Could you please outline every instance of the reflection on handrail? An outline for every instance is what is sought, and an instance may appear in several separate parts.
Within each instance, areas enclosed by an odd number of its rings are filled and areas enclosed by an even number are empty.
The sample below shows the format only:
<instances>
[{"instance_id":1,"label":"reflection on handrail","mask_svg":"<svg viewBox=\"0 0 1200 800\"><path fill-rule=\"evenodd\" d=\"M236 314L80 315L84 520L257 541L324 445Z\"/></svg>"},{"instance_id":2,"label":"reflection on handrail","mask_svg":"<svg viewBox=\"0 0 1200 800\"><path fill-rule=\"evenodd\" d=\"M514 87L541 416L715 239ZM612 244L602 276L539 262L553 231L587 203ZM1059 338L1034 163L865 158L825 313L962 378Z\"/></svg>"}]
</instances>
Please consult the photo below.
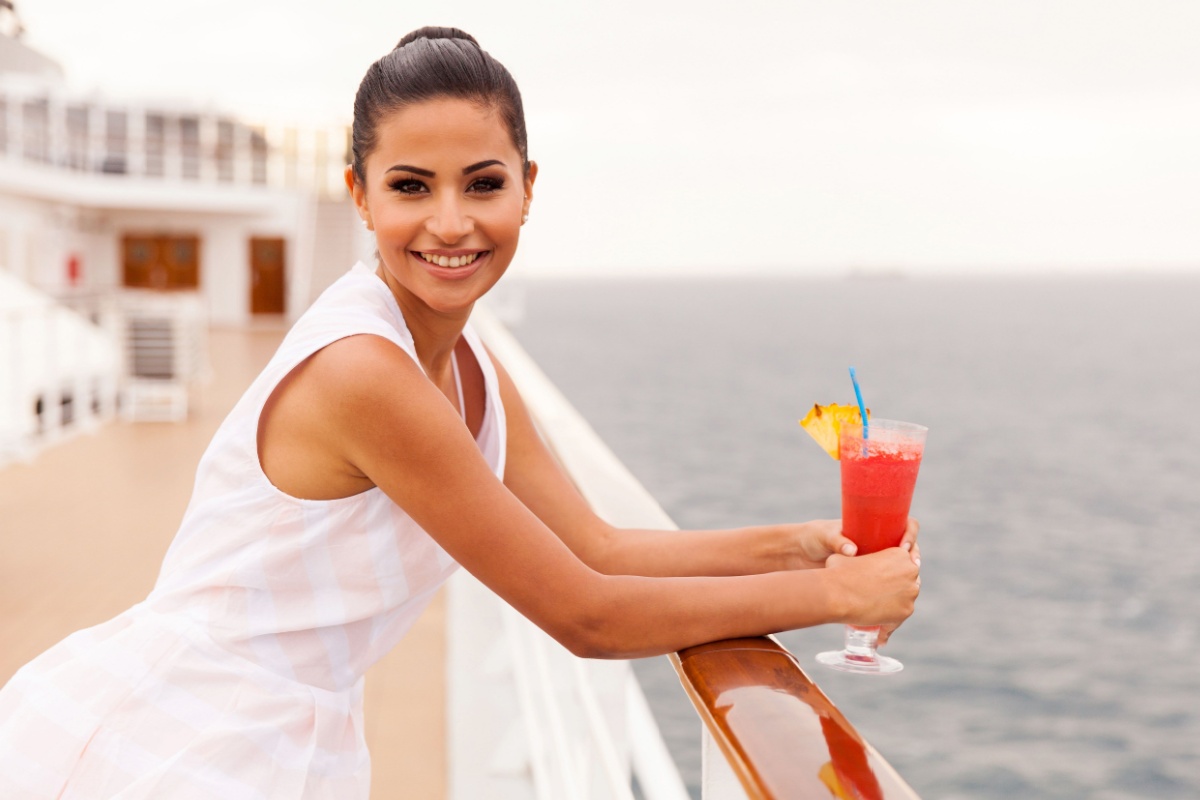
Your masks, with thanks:
<instances>
[{"instance_id":1,"label":"reflection on handrail","mask_svg":"<svg viewBox=\"0 0 1200 800\"><path fill-rule=\"evenodd\" d=\"M796 658L771 638L760 637L716 642L682 650L671 659L687 692L707 728L749 797L776 800L829 796L847 800L915 800L916 794L862 737L797 664Z\"/></svg>"}]
</instances>

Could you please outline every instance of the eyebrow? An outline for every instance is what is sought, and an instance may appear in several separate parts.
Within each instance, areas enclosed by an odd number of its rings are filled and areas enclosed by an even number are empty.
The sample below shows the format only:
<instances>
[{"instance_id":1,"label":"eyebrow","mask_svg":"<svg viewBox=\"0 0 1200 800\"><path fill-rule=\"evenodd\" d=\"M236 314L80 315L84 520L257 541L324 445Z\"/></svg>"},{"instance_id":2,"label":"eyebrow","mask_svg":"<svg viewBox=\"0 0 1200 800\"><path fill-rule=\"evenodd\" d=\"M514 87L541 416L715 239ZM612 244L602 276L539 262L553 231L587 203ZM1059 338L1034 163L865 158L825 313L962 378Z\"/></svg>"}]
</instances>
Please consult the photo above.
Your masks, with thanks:
<instances>
[{"instance_id":1,"label":"eyebrow","mask_svg":"<svg viewBox=\"0 0 1200 800\"><path fill-rule=\"evenodd\" d=\"M464 168L461 174L466 175L493 165L506 166L502 161L495 159L491 159L489 160L482 161Z\"/></svg>"},{"instance_id":2,"label":"eyebrow","mask_svg":"<svg viewBox=\"0 0 1200 800\"><path fill-rule=\"evenodd\" d=\"M431 178L435 177L435 173L432 171L409 165L399 164L388 169L387 172L401 171L408 172L425 177Z\"/></svg>"},{"instance_id":3,"label":"eyebrow","mask_svg":"<svg viewBox=\"0 0 1200 800\"><path fill-rule=\"evenodd\" d=\"M398 164L388 169L387 172L401 171L408 172L424 177L431 178L436 177L436 173L430 170L425 169L410 165L402 164ZM462 174L467 175L493 165L506 166L502 161L495 159L490 159L473 164L463 168Z\"/></svg>"}]
</instances>

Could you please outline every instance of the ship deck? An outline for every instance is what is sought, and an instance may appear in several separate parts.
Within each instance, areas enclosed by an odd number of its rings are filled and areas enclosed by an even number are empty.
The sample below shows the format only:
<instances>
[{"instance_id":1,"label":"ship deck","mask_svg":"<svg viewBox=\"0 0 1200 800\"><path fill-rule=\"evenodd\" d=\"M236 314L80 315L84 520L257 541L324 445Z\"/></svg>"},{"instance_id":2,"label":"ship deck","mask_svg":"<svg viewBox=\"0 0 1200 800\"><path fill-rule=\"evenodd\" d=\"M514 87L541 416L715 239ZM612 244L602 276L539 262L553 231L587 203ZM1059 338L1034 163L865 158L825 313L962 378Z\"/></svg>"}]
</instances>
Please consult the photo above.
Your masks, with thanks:
<instances>
[{"instance_id":1,"label":"ship deck","mask_svg":"<svg viewBox=\"0 0 1200 800\"><path fill-rule=\"evenodd\" d=\"M19 666L74 630L104 621L144 598L153 586L160 563L190 497L195 465L217 426L276 348L285 331L280 325L260 324L249 328L212 330L208 335L213 377L193 391L188 421L180 423L136 423L115 421L44 449L32 462L0 466L0 684L6 682ZM371 798L445 797L445 603L440 594L402 643L368 672L366 688L366 734L373 761Z\"/></svg>"}]
</instances>

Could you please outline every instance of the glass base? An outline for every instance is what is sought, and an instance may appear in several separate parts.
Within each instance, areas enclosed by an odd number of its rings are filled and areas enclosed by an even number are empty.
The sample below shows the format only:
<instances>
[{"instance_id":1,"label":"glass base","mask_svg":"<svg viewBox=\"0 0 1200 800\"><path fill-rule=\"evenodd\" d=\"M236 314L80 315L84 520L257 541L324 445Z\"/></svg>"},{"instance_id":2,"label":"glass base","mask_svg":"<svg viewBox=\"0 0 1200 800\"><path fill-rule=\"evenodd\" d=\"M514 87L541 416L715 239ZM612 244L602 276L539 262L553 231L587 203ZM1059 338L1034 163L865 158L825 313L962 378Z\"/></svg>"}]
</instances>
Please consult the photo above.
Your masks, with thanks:
<instances>
[{"instance_id":1,"label":"glass base","mask_svg":"<svg viewBox=\"0 0 1200 800\"><path fill-rule=\"evenodd\" d=\"M891 657L876 654L871 658L850 653L844 649L840 651L829 651L820 653L815 657L818 662L833 669L850 673L879 675L896 673L903 669L903 663Z\"/></svg>"}]
</instances>

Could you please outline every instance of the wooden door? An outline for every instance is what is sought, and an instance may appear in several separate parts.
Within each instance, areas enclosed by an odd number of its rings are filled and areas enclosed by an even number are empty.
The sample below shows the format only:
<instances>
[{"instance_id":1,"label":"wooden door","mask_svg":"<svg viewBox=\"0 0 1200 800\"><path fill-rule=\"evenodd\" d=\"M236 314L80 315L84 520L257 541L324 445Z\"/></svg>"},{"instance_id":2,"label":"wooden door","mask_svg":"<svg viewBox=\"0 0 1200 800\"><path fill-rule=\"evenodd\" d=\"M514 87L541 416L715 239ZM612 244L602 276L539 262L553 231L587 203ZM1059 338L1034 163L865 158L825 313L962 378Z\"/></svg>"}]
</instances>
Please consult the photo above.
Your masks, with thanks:
<instances>
[{"instance_id":1,"label":"wooden door","mask_svg":"<svg viewBox=\"0 0 1200 800\"><path fill-rule=\"evenodd\" d=\"M269 237L254 237L250 241L251 297L251 314L283 314L285 310L285 242L283 238Z\"/></svg>"},{"instance_id":2,"label":"wooden door","mask_svg":"<svg viewBox=\"0 0 1200 800\"><path fill-rule=\"evenodd\" d=\"M128 234L122 238L123 266L123 285L130 288L148 288L166 290L195 290L199 283L199 237L187 235L150 235Z\"/></svg>"}]
</instances>

